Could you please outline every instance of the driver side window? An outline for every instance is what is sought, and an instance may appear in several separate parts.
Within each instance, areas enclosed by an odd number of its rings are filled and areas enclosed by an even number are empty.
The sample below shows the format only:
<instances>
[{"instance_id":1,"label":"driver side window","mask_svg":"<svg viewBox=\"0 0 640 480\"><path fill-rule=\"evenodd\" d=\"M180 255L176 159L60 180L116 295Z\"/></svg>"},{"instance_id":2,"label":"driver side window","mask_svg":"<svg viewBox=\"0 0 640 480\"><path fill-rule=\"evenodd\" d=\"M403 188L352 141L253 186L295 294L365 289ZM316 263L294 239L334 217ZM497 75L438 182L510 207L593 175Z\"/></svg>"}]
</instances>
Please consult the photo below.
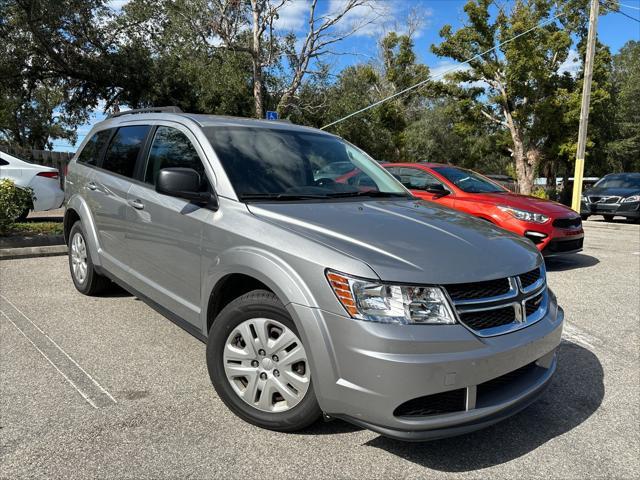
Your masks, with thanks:
<instances>
[{"instance_id":1,"label":"driver side window","mask_svg":"<svg viewBox=\"0 0 640 480\"><path fill-rule=\"evenodd\" d=\"M399 177L402 184L409 189L420 190L424 190L432 186L438 185L439 186L445 186L440 181L430 174L422 170L414 168L406 168L398 168L396 173Z\"/></svg>"},{"instance_id":2,"label":"driver side window","mask_svg":"<svg viewBox=\"0 0 640 480\"><path fill-rule=\"evenodd\" d=\"M155 132L154 139L149 154L144 177L145 184L155 185L159 171L164 168L172 168L177 167L194 169L200 176L201 182L200 191L207 191L208 184L203 164L196 150L189 139L180 131L171 127L159 126Z\"/></svg>"}]
</instances>

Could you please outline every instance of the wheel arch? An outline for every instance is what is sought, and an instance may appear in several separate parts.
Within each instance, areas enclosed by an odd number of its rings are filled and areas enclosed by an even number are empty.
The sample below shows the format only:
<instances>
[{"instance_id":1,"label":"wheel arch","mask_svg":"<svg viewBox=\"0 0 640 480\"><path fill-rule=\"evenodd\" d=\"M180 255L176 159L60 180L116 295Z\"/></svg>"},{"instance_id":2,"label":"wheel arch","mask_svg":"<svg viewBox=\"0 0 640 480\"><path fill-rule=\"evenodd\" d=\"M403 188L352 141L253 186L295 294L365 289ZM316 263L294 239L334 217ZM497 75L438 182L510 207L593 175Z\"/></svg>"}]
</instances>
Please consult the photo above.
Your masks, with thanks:
<instances>
[{"instance_id":1,"label":"wheel arch","mask_svg":"<svg viewBox=\"0 0 640 480\"><path fill-rule=\"evenodd\" d=\"M202 309L203 313L202 323L204 328L203 335L208 335L209 330L218 313L232 300L254 289L265 289L275 294L285 307L291 303L296 303L309 306L314 305L315 301L310 289L294 269L282 259L269 252L253 248L235 248L218 257L211 269L212 273L203 283L203 297L205 301Z\"/></svg>"},{"instance_id":2,"label":"wheel arch","mask_svg":"<svg viewBox=\"0 0 640 480\"><path fill-rule=\"evenodd\" d=\"M63 223L65 243L68 245L69 241L69 234L72 227L79 219L82 223L85 234L85 240L91 256L93 264L97 266L101 266L100 256L98 255L99 245L98 237L92 215L86 201L77 195L73 195L69 200L66 206Z\"/></svg>"}]
</instances>

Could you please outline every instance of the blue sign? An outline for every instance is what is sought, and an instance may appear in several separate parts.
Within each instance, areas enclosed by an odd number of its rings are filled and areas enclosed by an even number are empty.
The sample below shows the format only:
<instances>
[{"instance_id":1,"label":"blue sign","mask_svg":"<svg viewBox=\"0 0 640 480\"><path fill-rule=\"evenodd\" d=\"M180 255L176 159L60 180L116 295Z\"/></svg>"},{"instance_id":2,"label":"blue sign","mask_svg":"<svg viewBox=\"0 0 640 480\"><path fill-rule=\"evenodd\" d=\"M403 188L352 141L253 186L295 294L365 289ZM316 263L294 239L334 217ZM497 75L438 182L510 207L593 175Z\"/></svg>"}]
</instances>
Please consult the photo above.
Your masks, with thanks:
<instances>
[{"instance_id":1,"label":"blue sign","mask_svg":"<svg viewBox=\"0 0 640 480\"><path fill-rule=\"evenodd\" d=\"M266 119L269 120L277 120L279 119L278 112L276 111L267 111L266 114Z\"/></svg>"}]
</instances>

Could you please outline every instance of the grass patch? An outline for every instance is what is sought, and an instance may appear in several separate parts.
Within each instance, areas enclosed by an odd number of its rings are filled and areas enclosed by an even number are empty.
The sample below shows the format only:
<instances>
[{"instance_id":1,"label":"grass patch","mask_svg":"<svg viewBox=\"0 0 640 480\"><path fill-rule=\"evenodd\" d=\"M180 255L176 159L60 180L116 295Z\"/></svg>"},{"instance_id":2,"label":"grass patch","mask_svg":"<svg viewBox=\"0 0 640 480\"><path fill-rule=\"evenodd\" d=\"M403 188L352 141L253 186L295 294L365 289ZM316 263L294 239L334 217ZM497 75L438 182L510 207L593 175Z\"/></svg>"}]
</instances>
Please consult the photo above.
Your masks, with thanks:
<instances>
[{"instance_id":1,"label":"grass patch","mask_svg":"<svg viewBox=\"0 0 640 480\"><path fill-rule=\"evenodd\" d=\"M7 230L0 233L1 236L16 236L39 235L59 235L63 234L63 222L17 222L8 226Z\"/></svg>"}]
</instances>

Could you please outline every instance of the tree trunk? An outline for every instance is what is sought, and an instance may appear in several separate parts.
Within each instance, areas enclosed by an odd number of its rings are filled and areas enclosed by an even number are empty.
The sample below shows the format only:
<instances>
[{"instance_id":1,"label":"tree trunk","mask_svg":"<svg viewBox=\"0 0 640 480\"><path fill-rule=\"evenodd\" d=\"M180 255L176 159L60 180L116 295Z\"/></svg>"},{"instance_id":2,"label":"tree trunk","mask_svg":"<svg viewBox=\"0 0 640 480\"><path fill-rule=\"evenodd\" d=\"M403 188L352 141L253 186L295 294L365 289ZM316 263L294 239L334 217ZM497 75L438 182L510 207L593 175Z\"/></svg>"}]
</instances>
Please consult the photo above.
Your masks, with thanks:
<instances>
[{"instance_id":1,"label":"tree trunk","mask_svg":"<svg viewBox=\"0 0 640 480\"><path fill-rule=\"evenodd\" d=\"M255 0L251 0L253 21L252 30L253 35L252 54L253 80L253 92L255 108L255 114L256 118L260 119L264 118L263 97L261 51L261 15L263 7L259 1Z\"/></svg>"},{"instance_id":2,"label":"tree trunk","mask_svg":"<svg viewBox=\"0 0 640 480\"><path fill-rule=\"evenodd\" d=\"M254 58L253 62L253 91L255 110L255 114L256 118L260 119L264 118L263 100L262 93L262 69L259 60Z\"/></svg>"},{"instance_id":3,"label":"tree trunk","mask_svg":"<svg viewBox=\"0 0 640 480\"><path fill-rule=\"evenodd\" d=\"M514 120L511 112L508 107L504 106L503 113L508 128L510 132L513 144L513 151L512 155L514 160L519 189L519 193L526 195L532 195L537 167L540 159L539 152L535 149L526 150L524 144L523 136L521 130Z\"/></svg>"}]
</instances>

